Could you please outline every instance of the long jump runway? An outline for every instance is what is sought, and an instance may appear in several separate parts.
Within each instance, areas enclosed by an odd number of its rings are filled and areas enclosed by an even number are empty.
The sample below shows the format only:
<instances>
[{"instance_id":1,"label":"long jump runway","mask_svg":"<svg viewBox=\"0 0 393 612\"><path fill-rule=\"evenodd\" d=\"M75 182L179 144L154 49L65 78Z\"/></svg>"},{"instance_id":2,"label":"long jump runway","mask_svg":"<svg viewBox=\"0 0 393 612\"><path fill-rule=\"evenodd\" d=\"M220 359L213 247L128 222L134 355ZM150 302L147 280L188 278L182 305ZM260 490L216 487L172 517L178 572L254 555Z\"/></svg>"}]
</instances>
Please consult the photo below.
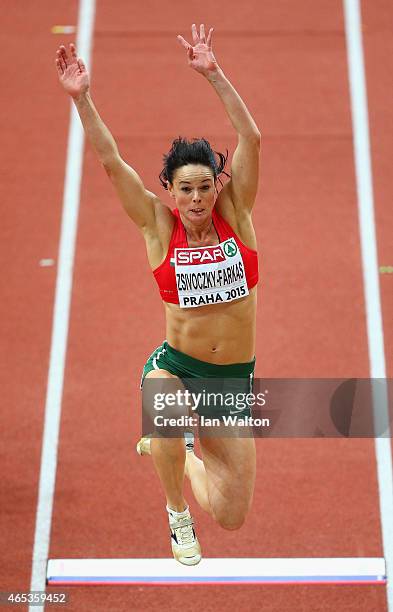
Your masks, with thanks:
<instances>
[{"instance_id":1,"label":"long jump runway","mask_svg":"<svg viewBox=\"0 0 393 612\"><path fill-rule=\"evenodd\" d=\"M91 51L92 95L99 112L113 134L125 159L140 173L147 188L167 199L158 182L162 156L175 136L205 136L217 150L234 150L237 141L218 99L205 81L189 69L175 35L187 36L192 22L215 26L215 51L218 61L251 110L262 132L261 184L253 218L258 237L261 271L255 376L270 378L369 377L372 365L368 339L355 158L354 133L344 8L341 0L251 0L245 4L213 2L193 8L177 0L170 3L96 0ZM147 263L143 240L123 211L91 148L86 144L81 171L81 187L62 393L53 511L43 518L49 538L48 559L162 559L171 555L164 500L148 457L139 457L134 450L141 428L139 382L144 360L164 338L164 318L158 293ZM5 202L1 249L4 266L4 291L1 303L5 357L2 373L2 408L5 435L0 540L3 548L0 591L29 591L34 555L43 568L42 542L35 542L38 494L47 392L71 104L58 85L53 59L58 44L75 41L77 34L59 34L53 25L77 25L80 3L43 1L36 6L7 2L3 28L5 43L0 62L4 78L14 86L2 117L2 195ZM257 482L252 509L241 531L225 532L199 510L188 487L187 491L205 558L383 558L387 522L382 513L375 440L371 439L257 439ZM389 611L386 585L278 584L140 585L66 587L70 597L66 610L101 611L188 609L223 610L228 606L265 611ZM393 128L389 103L391 97L393 5L387 0L362 3L362 35L367 88L377 247L386 376L392 376L393 332L388 323L393 307L393 257L391 240L393 180L388 160L393 159Z\"/></svg>"}]
</instances>

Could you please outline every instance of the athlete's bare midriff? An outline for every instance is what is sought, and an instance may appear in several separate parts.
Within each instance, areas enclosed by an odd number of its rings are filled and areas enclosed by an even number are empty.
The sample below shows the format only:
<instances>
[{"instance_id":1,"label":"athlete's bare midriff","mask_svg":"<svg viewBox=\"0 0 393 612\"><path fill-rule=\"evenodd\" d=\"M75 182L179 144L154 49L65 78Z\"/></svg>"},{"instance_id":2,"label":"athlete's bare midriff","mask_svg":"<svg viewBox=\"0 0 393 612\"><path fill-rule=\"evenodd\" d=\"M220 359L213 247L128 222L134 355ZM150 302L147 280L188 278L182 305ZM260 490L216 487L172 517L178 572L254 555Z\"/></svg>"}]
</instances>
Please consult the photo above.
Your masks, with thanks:
<instances>
[{"instance_id":1,"label":"athlete's bare midriff","mask_svg":"<svg viewBox=\"0 0 393 612\"><path fill-rule=\"evenodd\" d=\"M214 364L223 365L233 363L243 363L251 361L255 355L255 344L257 288L253 287L247 297L225 304L214 304L191 308L181 308L176 304L164 302L166 317L166 338L170 346L197 359Z\"/></svg>"}]
</instances>

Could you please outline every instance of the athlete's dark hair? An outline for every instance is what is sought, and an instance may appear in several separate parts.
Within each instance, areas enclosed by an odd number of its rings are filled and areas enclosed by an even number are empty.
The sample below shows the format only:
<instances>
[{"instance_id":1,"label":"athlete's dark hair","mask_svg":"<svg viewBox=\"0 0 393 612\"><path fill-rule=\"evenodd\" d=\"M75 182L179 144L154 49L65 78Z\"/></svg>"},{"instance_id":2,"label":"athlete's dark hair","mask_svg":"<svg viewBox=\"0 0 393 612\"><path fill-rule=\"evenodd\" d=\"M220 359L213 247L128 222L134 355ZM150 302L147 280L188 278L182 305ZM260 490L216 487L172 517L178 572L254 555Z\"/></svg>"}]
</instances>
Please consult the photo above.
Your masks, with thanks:
<instances>
[{"instance_id":1,"label":"athlete's dark hair","mask_svg":"<svg viewBox=\"0 0 393 612\"><path fill-rule=\"evenodd\" d=\"M163 156L164 167L159 176L160 181L163 187L167 190L167 180L172 184L175 171L179 167L190 164L199 164L210 167L214 174L214 180L218 179L223 186L223 184L219 176L222 173L229 177L231 176L224 171L224 169L228 156L228 150L226 150L226 155L212 150L209 142L205 138L198 139L194 138L192 142L179 136L173 142L169 153ZM214 156L218 155L218 160Z\"/></svg>"}]
</instances>

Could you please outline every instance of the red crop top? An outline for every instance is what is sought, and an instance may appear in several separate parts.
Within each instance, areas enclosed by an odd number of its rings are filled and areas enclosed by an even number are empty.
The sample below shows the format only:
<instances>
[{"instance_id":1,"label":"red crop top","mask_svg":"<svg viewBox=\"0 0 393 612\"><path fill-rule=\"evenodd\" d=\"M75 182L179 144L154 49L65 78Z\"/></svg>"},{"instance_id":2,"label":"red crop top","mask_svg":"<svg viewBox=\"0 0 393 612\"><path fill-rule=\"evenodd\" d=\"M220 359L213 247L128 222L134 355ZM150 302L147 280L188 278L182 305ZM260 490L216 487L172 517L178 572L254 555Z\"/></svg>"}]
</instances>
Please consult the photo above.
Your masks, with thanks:
<instances>
[{"instance_id":1,"label":"red crop top","mask_svg":"<svg viewBox=\"0 0 393 612\"><path fill-rule=\"evenodd\" d=\"M178 304L182 307L188 307L228 301L248 295L248 291L258 283L258 259L257 252L243 244L231 227L219 213L213 207L212 218L219 240L220 245L194 248L188 247L186 232L177 208L171 212L175 217L175 222L166 258L153 272L163 300L170 303Z\"/></svg>"}]
</instances>

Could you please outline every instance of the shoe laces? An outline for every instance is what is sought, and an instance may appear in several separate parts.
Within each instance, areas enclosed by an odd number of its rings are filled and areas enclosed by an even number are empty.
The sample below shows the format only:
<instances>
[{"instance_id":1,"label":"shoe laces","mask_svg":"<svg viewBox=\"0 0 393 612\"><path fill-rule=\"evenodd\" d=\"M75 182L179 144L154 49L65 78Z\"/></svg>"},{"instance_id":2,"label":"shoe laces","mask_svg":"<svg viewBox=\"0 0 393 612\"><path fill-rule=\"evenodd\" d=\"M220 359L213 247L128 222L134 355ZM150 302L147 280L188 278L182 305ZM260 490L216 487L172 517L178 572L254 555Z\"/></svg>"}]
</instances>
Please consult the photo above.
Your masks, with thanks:
<instances>
[{"instance_id":1,"label":"shoe laces","mask_svg":"<svg viewBox=\"0 0 393 612\"><path fill-rule=\"evenodd\" d=\"M177 540L179 545L193 544L195 541L194 533L192 528L193 522L192 518L186 518L180 519L175 523L171 524L171 528L175 531Z\"/></svg>"}]
</instances>

